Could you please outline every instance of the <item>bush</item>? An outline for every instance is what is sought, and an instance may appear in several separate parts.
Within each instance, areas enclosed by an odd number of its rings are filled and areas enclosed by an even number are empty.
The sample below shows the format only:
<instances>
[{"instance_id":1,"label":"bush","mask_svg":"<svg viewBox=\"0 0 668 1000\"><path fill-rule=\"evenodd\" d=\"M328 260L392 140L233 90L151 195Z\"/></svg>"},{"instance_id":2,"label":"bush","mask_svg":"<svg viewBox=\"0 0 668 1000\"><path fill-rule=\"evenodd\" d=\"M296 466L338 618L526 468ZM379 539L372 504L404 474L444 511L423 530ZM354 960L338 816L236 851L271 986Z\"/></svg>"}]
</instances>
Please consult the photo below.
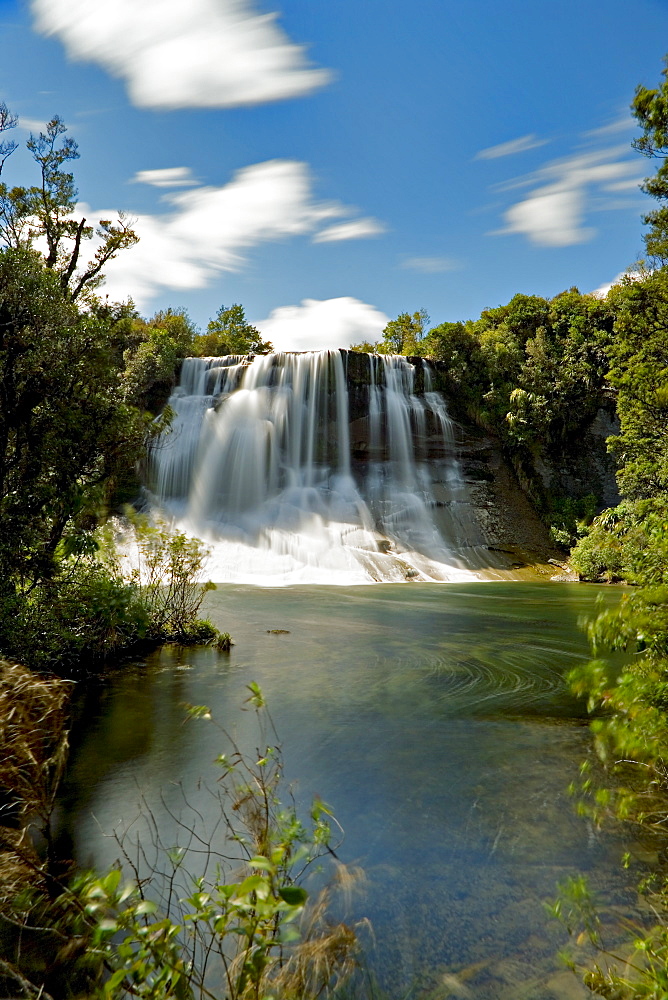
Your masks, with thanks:
<instances>
[{"instance_id":1,"label":"bush","mask_svg":"<svg viewBox=\"0 0 668 1000\"><path fill-rule=\"evenodd\" d=\"M108 568L92 556L62 562L59 575L24 594L5 596L2 611L1 641L4 652L34 669L62 674L93 665L111 657L121 655L147 638L150 628L150 616L133 584L109 572Z\"/></svg>"},{"instance_id":2,"label":"bush","mask_svg":"<svg viewBox=\"0 0 668 1000\"><path fill-rule=\"evenodd\" d=\"M110 523L91 536L77 537L76 545L62 545L57 575L24 593L10 591L0 595L0 645L5 655L13 657L32 668L61 674L96 667L101 663L159 643L214 644L222 651L231 647L229 633L220 634L211 622L197 618L205 594L215 586L201 580L207 551L201 541L169 530L163 522L155 524L131 511L123 546L116 543L117 524ZM74 547L76 554L64 554Z\"/></svg>"},{"instance_id":3,"label":"bush","mask_svg":"<svg viewBox=\"0 0 668 1000\"><path fill-rule=\"evenodd\" d=\"M605 511L594 520L587 535L578 542L571 555L571 564L585 580L621 580L642 585L652 585L668 582L668 515L665 501L662 496L651 500L624 501L617 507Z\"/></svg>"},{"instance_id":4,"label":"bush","mask_svg":"<svg viewBox=\"0 0 668 1000\"><path fill-rule=\"evenodd\" d=\"M118 546L114 537L115 524L109 525L101 537L101 557L114 573L129 581L136 590L138 598L149 617L149 633L162 641L179 641L188 637L197 621L198 612L206 593L216 587L213 583L202 581L208 549L200 540L172 530L161 520L153 521L126 507L125 515L130 528ZM207 636L206 642L214 636Z\"/></svg>"},{"instance_id":5,"label":"bush","mask_svg":"<svg viewBox=\"0 0 668 1000\"><path fill-rule=\"evenodd\" d=\"M552 497L549 502L548 520L550 527L550 534L552 541L566 549L570 549L581 538L587 534L589 525L595 514L597 502L594 494L588 494L580 498L564 497Z\"/></svg>"}]
</instances>

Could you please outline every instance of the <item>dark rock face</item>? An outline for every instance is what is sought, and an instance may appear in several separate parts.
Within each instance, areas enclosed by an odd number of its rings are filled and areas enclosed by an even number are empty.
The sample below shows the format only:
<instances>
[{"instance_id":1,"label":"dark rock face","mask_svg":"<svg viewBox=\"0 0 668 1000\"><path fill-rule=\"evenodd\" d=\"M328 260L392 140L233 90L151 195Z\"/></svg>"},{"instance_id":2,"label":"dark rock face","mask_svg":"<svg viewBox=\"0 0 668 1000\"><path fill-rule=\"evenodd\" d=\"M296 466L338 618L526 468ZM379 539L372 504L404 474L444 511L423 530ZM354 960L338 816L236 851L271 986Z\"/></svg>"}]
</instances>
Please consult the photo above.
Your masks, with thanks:
<instances>
[{"instance_id":1,"label":"dark rock face","mask_svg":"<svg viewBox=\"0 0 668 1000\"><path fill-rule=\"evenodd\" d=\"M559 554L549 537L548 531L520 485L496 438L460 418L454 425L454 447L459 459L469 499L469 510L497 567L515 569L532 564L547 564L547 560ZM386 458L388 455L371 455L369 448L369 388L372 378L370 356L342 350L349 394L350 438L353 461L361 466L371 458ZM426 413L424 455L425 461L436 461L453 448L453 442L444 442L441 430L432 414ZM409 357L405 360L414 367L414 393L418 398L425 393L425 362L419 357ZM429 361L429 377L433 390L444 392L446 367L443 363ZM449 502L445 498L441 503L446 507Z\"/></svg>"},{"instance_id":2,"label":"dark rock face","mask_svg":"<svg viewBox=\"0 0 668 1000\"><path fill-rule=\"evenodd\" d=\"M590 493L598 496L600 509L617 504L619 499L615 478L615 464L606 447L606 437L618 432L619 426L612 402L600 409L575 446L553 459L535 461L533 470L515 469L505 456L499 439L474 425L459 414L455 427L456 446L474 514L491 551L518 555L520 562L527 557L543 563L559 554L529 497L540 486L549 495L576 499ZM342 350L349 394L351 447L354 461L363 462L369 458L369 386L371 378L370 356ZM444 445L440 429L427 420L425 460L436 460L442 456ZM445 392L447 369L442 362L429 361L430 380L435 391ZM414 394L419 397L425 392L425 370L423 358L410 357L405 360L414 366Z\"/></svg>"},{"instance_id":3,"label":"dark rock face","mask_svg":"<svg viewBox=\"0 0 668 1000\"><path fill-rule=\"evenodd\" d=\"M609 403L598 410L592 422L585 429L576 447L571 449L551 462L536 462L536 470L546 490L555 495L576 499L587 494L593 494L597 497L599 510L618 505L620 497L615 476L616 466L614 459L607 449L606 441L608 437L619 433L620 425L613 403Z\"/></svg>"},{"instance_id":4,"label":"dark rock face","mask_svg":"<svg viewBox=\"0 0 668 1000\"><path fill-rule=\"evenodd\" d=\"M503 454L499 441L481 429L460 423L458 427L457 441L461 466L474 514L490 552L497 555L500 563L506 562L513 569L522 569L531 566L541 574L551 578L554 572L547 565L549 560L562 555L550 538L548 529L521 486L511 465Z\"/></svg>"}]
</instances>

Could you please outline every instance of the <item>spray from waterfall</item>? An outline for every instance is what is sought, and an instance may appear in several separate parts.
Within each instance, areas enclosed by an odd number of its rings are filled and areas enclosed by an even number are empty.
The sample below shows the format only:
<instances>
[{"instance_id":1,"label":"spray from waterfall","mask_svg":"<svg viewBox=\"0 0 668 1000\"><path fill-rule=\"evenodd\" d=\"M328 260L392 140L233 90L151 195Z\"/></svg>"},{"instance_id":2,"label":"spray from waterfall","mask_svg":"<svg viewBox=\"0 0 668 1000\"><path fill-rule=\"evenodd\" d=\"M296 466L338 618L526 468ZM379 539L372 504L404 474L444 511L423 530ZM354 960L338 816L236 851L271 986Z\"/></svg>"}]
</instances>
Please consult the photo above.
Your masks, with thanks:
<instances>
[{"instance_id":1,"label":"spray from waterfall","mask_svg":"<svg viewBox=\"0 0 668 1000\"><path fill-rule=\"evenodd\" d=\"M354 376L346 369L351 355L339 350L298 354L282 353L255 357L187 358L182 365L180 382L169 402L175 416L170 430L159 439L152 451L149 489L152 502L187 531L204 539L214 550L208 572L214 580L275 585L298 583L346 584L413 580L438 581L476 579L476 546L480 543L457 458L454 428L442 396L433 390L432 374L426 361L417 368L401 356L357 356Z\"/></svg>"}]
</instances>

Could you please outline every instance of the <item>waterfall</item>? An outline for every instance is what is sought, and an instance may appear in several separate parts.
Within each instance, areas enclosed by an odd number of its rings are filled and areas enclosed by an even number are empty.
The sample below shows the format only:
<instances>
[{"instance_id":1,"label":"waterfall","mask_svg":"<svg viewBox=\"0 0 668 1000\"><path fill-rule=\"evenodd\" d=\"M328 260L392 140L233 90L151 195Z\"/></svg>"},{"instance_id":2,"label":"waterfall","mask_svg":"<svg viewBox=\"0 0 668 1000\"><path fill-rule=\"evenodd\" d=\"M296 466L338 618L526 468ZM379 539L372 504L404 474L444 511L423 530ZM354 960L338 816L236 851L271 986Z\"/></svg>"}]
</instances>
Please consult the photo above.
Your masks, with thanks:
<instances>
[{"instance_id":1,"label":"waterfall","mask_svg":"<svg viewBox=\"0 0 668 1000\"><path fill-rule=\"evenodd\" d=\"M458 461L453 424L442 396L433 390L432 374L426 361L416 366L401 356L356 356L339 350L298 354L282 353L255 357L189 358L183 362L179 384L168 402L174 415L170 429L159 438L151 452L148 489L151 502L188 532L204 539L213 550L208 572L214 580L275 585L298 583L352 584L385 581L444 581L476 578L475 546L480 543Z\"/></svg>"}]
</instances>

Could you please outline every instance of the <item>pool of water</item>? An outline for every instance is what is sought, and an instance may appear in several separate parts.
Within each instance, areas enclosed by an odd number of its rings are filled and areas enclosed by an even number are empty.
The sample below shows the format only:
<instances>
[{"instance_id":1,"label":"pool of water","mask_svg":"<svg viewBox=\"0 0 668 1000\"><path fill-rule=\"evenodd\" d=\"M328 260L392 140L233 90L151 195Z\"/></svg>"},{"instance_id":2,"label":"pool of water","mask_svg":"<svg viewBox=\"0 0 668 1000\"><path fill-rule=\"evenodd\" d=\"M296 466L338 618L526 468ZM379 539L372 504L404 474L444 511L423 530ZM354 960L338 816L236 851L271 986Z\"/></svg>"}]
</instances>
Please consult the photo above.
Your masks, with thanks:
<instances>
[{"instance_id":1,"label":"pool of water","mask_svg":"<svg viewBox=\"0 0 668 1000\"><path fill-rule=\"evenodd\" d=\"M634 874L620 870L621 842L577 816L567 790L584 758L594 756L584 710L568 693L563 672L587 657L587 645L577 619L619 599L619 591L572 584L489 584L385 585L361 588L308 587L279 590L227 585L208 595L205 612L236 641L230 654L167 647L144 661L124 667L89 693L82 705L60 817L63 842L81 864L110 865L119 854L112 832L142 827L137 818L148 805L164 843L176 842L184 792L205 812L198 789L216 780L211 761L222 748L219 729L203 721L184 723L184 704L209 705L215 718L245 748L259 745L255 713L242 710L250 681L257 681L266 697L283 749L286 776L301 804L318 795L332 806L346 833L339 856L364 868L368 884L352 901L353 916L369 916L375 943L368 942L368 962L387 996L477 997L481 1000L544 1000L589 995L560 964L555 952L566 943L564 932L545 915L544 903L554 897L556 881L583 872L610 907L622 910L634 906Z\"/></svg>"}]
</instances>

